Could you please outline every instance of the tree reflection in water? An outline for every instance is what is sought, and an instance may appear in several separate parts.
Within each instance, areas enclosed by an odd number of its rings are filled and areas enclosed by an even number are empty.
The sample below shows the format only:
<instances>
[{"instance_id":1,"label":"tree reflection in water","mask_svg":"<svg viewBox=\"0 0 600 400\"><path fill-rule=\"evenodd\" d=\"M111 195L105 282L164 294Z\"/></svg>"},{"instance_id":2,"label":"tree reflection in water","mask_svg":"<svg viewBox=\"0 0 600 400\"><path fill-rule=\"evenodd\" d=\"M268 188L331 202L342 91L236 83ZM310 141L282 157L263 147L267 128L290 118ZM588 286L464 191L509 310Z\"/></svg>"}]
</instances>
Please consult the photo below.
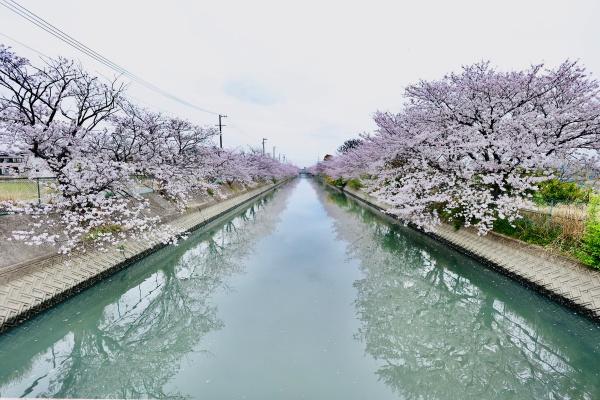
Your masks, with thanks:
<instances>
[{"instance_id":1,"label":"tree reflection in water","mask_svg":"<svg viewBox=\"0 0 600 400\"><path fill-rule=\"evenodd\" d=\"M199 344L207 333L224 327L215 306L211 304L211 296L218 290L226 287L227 277L243 272L245 259L256 241L270 233L275 227L293 189L293 183L255 202L247 209L204 233L196 233L178 246L164 249L71 300L16 329L0 338L0 396L163 398L183 397L181 393L164 393L164 385L179 371L182 358L192 352L198 352Z\"/></svg>"},{"instance_id":2,"label":"tree reflection in water","mask_svg":"<svg viewBox=\"0 0 600 400\"><path fill-rule=\"evenodd\" d=\"M409 399L442 398L501 398L600 399L600 330L598 326L584 319L462 256L448 250L421 235L402 227L387 223L362 206L340 194L320 191L328 215L334 219L336 236L348 244L348 256L359 260L365 277L354 283L357 293L355 308L362 325L354 337L365 344L366 353L381 363L375 374L401 397Z\"/></svg>"}]
</instances>

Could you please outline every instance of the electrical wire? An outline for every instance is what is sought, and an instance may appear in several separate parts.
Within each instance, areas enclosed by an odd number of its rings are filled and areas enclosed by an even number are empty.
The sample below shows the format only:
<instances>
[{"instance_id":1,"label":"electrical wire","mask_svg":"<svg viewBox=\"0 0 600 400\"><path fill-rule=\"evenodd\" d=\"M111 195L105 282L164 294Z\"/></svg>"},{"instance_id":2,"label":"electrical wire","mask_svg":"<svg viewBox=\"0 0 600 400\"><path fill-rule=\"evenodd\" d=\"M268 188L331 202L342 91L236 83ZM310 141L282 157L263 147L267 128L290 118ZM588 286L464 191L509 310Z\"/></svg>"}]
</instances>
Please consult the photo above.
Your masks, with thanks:
<instances>
[{"instance_id":1,"label":"electrical wire","mask_svg":"<svg viewBox=\"0 0 600 400\"><path fill-rule=\"evenodd\" d=\"M142 78L110 60L82 43L29 10L13 0L0 0L1 5L35 25L63 42L102 64L120 74L127 77L151 90L156 92L167 98L191 108L214 115L219 115L219 113L198 106L166 91Z\"/></svg>"}]
</instances>

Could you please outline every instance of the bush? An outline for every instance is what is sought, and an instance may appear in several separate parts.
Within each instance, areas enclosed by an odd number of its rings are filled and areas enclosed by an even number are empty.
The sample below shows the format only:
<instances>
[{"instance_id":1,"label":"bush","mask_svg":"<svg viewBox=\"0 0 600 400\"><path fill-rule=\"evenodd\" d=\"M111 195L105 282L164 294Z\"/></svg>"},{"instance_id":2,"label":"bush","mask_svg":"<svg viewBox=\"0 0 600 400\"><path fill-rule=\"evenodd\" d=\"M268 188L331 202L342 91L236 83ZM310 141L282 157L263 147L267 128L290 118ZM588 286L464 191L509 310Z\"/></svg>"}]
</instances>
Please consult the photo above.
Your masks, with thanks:
<instances>
[{"instance_id":1,"label":"bush","mask_svg":"<svg viewBox=\"0 0 600 400\"><path fill-rule=\"evenodd\" d=\"M361 183L359 179L354 178L347 181L346 185L352 189L357 190L358 190L365 186Z\"/></svg>"},{"instance_id":2,"label":"bush","mask_svg":"<svg viewBox=\"0 0 600 400\"><path fill-rule=\"evenodd\" d=\"M346 182L341 177L336 179L334 179L328 176L325 176L325 182L329 184L337 187L342 188L345 186Z\"/></svg>"},{"instance_id":3,"label":"bush","mask_svg":"<svg viewBox=\"0 0 600 400\"><path fill-rule=\"evenodd\" d=\"M215 194L213 189L209 188L207 188L207 192L209 196L214 196L214 194Z\"/></svg>"},{"instance_id":4,"label":"bush","mask_svg":"<svg viewBox=\"0 0 600 400\"><path fill-rule=\"evenodd\" d=\"M538 191L534 194L533 198L536 203L541 205L561 203L588 203L590 196L590 190L584 189L575 183L573 182L565 182L558 179L552 179L547 181L541 182L538 186Z\"/></svg>"},{"instance_id":5,"label":"bush","mask_svg":"<svg viewBox=\"0 0 600 400\"><path fill-rule=\"evenodd\" d=\"M600 209L600 196L592 196L588 209L588 220L586 221L585 232L582 239L580 248L576 255L584 264L600 269L600 219L599 215Z\"/></svg>"}]
</instances>

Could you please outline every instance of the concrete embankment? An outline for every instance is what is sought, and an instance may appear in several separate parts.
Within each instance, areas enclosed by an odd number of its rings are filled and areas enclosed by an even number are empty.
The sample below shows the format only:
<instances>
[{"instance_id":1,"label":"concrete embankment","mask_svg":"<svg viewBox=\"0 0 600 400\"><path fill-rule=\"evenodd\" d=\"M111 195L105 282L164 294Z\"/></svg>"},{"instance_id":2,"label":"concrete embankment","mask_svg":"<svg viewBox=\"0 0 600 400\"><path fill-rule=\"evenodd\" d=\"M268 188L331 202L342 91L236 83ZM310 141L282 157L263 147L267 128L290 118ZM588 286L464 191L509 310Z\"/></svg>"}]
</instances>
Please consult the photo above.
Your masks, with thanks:
<instances>
[{"instance_id":1,"label":"concrete embankment","mask_svg":"<svg viewBox=\"0 0 600 400\"><path fill-rule=\"evenodd\" d=\"M145 241L139 240L127 240L122 247L103 251L93 250L64 257L56 256L37 258L31 261L0 268L0 332L19 324L40 312L57 304L165 246L158 240ZM192 211L171 219L168 224L181 231L189 232L202 227L243 205L271 191L285 182L266 185L246 191L221 201L208 203L203 207L195 207Z\"/></svg>"},{"instance_id":2,"label":"concrete embankment","mask_svg":"<svg viewBox=\"0 0 600 400\"><path fill-rule=\"evenodd\" d=\"M457 250L543 294L595 320L600 322L600 271L593 270L565 257L553 254L540 247L531 245L517 240L493 233L481 237L473 230L464 228L459 230L444 224L432 232L424 232L416 228L412 227ZM375 199L362 191L349 188L342 189L329 185L334 189L345 193L397 223L403 223L387 212L389 206Z\"/></svg>"}]
</instances>

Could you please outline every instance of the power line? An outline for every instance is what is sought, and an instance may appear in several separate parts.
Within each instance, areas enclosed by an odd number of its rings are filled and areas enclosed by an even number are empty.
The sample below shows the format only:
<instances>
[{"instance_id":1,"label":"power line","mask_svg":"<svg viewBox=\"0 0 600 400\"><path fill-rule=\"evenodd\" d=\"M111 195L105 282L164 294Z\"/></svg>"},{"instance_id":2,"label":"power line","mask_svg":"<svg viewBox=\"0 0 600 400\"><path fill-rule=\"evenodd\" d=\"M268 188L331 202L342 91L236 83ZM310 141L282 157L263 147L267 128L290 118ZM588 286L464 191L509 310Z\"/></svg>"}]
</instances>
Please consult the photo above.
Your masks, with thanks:
<instances>
[{"instance_id":1,"label":"power line","mask_svg":"<svg viewBox=\"0 0 600 400\"><path fill-rule=\"evenodd\" d=\"M35 48L4 33L0 31L0 35L21 46L22 46L39 55L41 58L50 59L51 57ZM166 114L170 114L171 112L155 104L146 101L139 98L128 93L127 97L134 100L139 103L148 106ZM98 70L94 70L95 73L102 77L106 80L110 82L111 78L106 75Z\"/></svg>"},{"instance_id":2,"label":"power line","mask_svg":"<svg viewBox=\"0 0 600 400\"><path fill-rule=\"evenodd\" d=\"M82 43L29 10L19 4L13 0L0 0L0 4L36 25L40 28L76 49L82 52L95 60L112 69L118 73L124 75L150 89L177 102L204 112L217 115L218 113L199 107L164 90L136 75L86 46Z\"/></svg>"},{"instance_id":3,"label":"power line","mask_svg":"<svg viewBox=\"0 0 600 400\"><path fill-rule=\"evenodd\" d=\"M1 32L0 31L0 36L2 36L26 48L36 53L40 56L44 58L50 58L50 57L34 48L12 37Z\"/></svg>"},{"instance_id":4,"label":"power line","mask_svg":"<svg viewBox=\"0 0 600 400\"><path fill-rule=\"evenodd\" d=\"M0 0L1 5L32 23L63 42L120 74L126 76L149 89L154 91L176 102L203 112L215 115L219 115L219 113L198 106L174 95L149 82L103 56L45 20L13 0Z\"/></svg>"},{"instance_id":5,"label":"power line","mask_svg":"<svg viewBox=\"0 0 600 400\"><path fill-rule=\"evenodd\" d=\"M45 58L51 58L51 57L32 47L23 42L16 39L4 33L0 32L0 36L3 36L12 41L32 51ZM222 139L222 127L227 125L222 124L222 118L226 118L228 115L223 115L217 114L219 117L219 124L218 124L220 135L220 147L223 148ZM236 129L246 136L249 136L245 131L235 124L231 123L228 125ZM139 102L156 107L145 101L132 96L128 96ZM264 156L265 152L265 143L268 139L264 138L262 140L262 152ZM104 77L105 79L110 80L110 78L98 71L95 71L100 75ZM275 146L273 146L273 152L272 157L275 158ZM286 162L286 157L287 156L283 155L283 161ZM0 4L4 4L5 0L0 0ZM160 110L166 113L169 112L165 110ZM280 160L282 155L283 154L279 154Z\"/></svg>"}]
</instances>

